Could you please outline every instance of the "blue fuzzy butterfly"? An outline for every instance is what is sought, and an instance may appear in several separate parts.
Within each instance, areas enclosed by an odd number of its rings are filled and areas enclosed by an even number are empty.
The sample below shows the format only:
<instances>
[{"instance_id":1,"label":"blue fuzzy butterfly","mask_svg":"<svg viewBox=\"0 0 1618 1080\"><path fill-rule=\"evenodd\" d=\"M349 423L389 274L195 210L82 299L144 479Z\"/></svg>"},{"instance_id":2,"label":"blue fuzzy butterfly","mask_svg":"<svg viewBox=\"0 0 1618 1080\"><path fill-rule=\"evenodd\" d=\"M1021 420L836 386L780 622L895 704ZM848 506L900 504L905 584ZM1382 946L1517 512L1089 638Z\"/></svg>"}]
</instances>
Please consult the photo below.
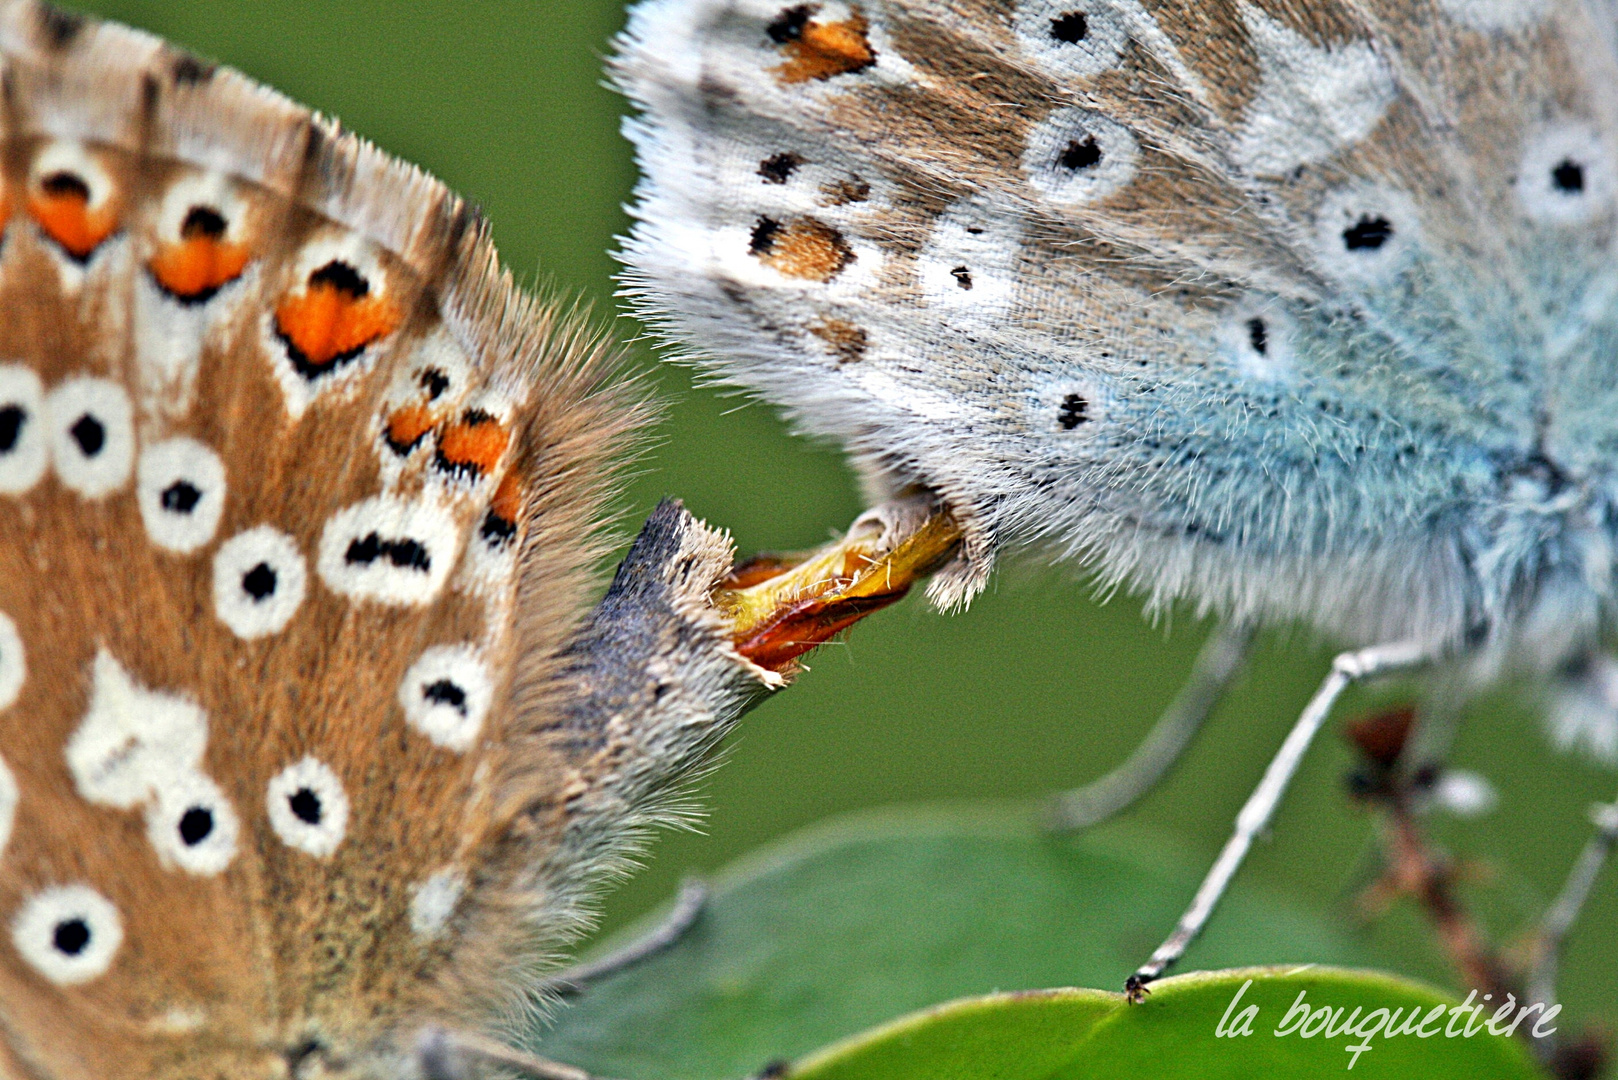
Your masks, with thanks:
<instances>
[{"instance_id":1,"label":"blue fuzzy butterfly","mask_svg":"<svg viewBox=\"0 0 1618 1080\"><path fill-rule=\"evenodd\" d=\"M959 604L981 587L999 550L1035 542L1163 605L1184 598L1238 627L1301 620L1350 645L1287 743L1184 929L1194 933L1343 686L1355 679L1419 664L1458 660L1490 679L1513 668L1562 673L1574 688L1559 711L1563 735L1618 753L1614 666L1601 655L1613 628L1618 510L1618 178L1618 14L1610 3L1545 0L1233 0L874 0L649 0L634 11L615 68L641 113L628 127L644 173L625 257L640 311L709 370L782 406L805 430L842 441L878 498L921 489L944 504L966 531L962 555L932 586L936 601Z\"/></svg>"}]
</instances>

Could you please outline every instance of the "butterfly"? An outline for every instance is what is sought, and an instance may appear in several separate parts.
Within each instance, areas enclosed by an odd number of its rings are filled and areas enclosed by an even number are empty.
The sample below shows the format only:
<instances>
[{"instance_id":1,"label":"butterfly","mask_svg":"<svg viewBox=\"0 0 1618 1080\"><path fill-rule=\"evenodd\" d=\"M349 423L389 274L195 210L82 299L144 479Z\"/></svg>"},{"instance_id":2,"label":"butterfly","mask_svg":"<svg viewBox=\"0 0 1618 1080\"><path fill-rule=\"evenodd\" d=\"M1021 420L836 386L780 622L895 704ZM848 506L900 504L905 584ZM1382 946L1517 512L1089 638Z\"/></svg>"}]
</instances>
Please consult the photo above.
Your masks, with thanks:
<instances>
[{"instance_id":1,"label":"butterfly","mask_svg":"<svg viewBox=\"0 0 1618 1080\"><path fill-rule=\"evenodd\" d=\"M1618 754L1618 721L1610 702L1618 527L1618 202L1617 10L1600 0L645 0L632 10L612 71L640 113L625 126L643 171L623 259L638 311L697 365L780 406L803 430L842 442L863 472L872 500L919 488L945 503L964 529L963 555L930 586L939 603L958 606L982 588L1000 551L1029 544L1091 566L1103 587L1128 586L1159 610L1180 600L1237 628L1301 622L1348 646L1247 808L1224 856L1176 937L1140 974L1155 977L1202 923L1344 686L1375 674L1450 663L1486 682L1522 670L1560 680L1559 736Z\"/></svg>"},{"instance_id":2,"label":"butterfly","mask_svg":"<svg viewBox=\"0 0 1618 1080\"><path fill-rule=\"evenodd\" d=\"M600 881L621 872L649 826L678 815L667 798L746 708L789 677L801 652L894 598L955 540L934 521L927 555L908 545L912 523L871 517L816 561L753 563L733 578L730 540L668 501L654 511L601 602L590 609L619 462L653 414L622 372L622 352L574 310L521 293L501 266L479 213L436 181L268 89L145 34L23 0L0 2L0 933L0 1077L41 1079L464 1078L496 1065L550 1078L583 1076L503 1046L544 1002L543 970L586 925Z\"/></svg>"}]
</instances>

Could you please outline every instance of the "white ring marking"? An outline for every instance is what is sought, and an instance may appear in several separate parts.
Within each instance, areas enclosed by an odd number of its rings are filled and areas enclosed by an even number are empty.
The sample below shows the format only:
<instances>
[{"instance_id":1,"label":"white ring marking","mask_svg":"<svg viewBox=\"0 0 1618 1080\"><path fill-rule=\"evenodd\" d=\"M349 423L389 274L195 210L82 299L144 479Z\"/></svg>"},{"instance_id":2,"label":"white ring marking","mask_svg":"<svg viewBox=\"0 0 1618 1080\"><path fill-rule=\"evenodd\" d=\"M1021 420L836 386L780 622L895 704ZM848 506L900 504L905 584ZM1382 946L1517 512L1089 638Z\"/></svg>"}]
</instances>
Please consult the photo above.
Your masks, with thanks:
<instances>
[{"instance_id":1,"label":"white ring marking","mask_svg":"<svg viewBox=\"0 0 1618 1080\"><path fill-rule=\"evenodd\" d=\"M271 780L267 789L267 807L272 828L286 844L316 857L324 858L336 850L345 835L349 804L339 779L331 768L313 757L306 757L284 769Z\"/></svg>"},{"instance_id":2,"label":"white ring marking","mask_svg":"<svg viewBox=\"0 0 1618 1080\"><path fill-rule=\"evenodd\" d=\"M176 864L193 875L214 875L226 869L238 849L239 820L231 804L217 784L200 772L187 772L172 777L157 788L157 798L147 806L148 836L164 865Z\"/></svg>"},{"instance_id":3,"label":"white ring marking","mask_svg":"<svg viewBox=\"0 0 1618 1080\"><path fill-rule=\"evenodd\" d=\"M51 455L61 483L86 498L98 498L119 489L129 478L134 461L135 443L132 408L128 396L119 384L100 378L79 377L63 382L50 392L46 402L50 433Z\"/></svg>"},{"instance_id":4,"label":"white ring marking","mask_svg":"<svg viewBox=\"0 0 1618 1080\"><path fill-rule=\"evenodd\" d=\"M223 512L226 484L225 469L217 453L197 440L179 437L154 444L143 449L137 465L136 499L150 539L160 548L182 554L189 553L211 541Z\"/></svg>"},{"instance_id":5,"label":"white ring marking","mask_svg":"<svg viewBox=\"0 0 1618 1080\"><path fill-rule=\"evenodd\" d=\"M30 897L12 922L12 940L20 956L47 979L59 985L74 985L90 981L107 970L124 937L118 909L107 899L89 886L77 884L47 888Z\"/></svg>"},{"instance_id":6,"label":"white ring marking","mask_svg":"<svg viewBox=\"0 0 1618 1080\"><path fill-rule=\"evenodd\" d=\"M477 649L469 645L442 645L427 649L406 673L399 690L399 699L408 723L438 746L457 752L465 752L473 745L491 704L493 692L492 678Z\"/></svg>"},{"instance_id":7,"label":"white ring marking","mask_svg":"<svg viewBox=\"0 0 1618 1080\"><path fill-rule=\"evenodd\" d=\"M213 593L216 615L239 637L250 640L282 631L298 609L307 591L307 565L292 538L269 526L260 526L240 533L223 543L213 558Z\"/></svg>"},{"instance_id":8,"label":"white ring marking","mask_svg":"<svg viewBox=\"0 0 1618 1080\"><path fill-rule=\"evenodd\" d=\"M1084 205L1106 197L1128 184L1134 176L1139 155L1139 144L1130 129L1099 113L1075 107L1057 109L1029 132L1021 165L1030 185L1052 202L1072 206Z\"/></svg>"},{"instance_id":9,"label":"white ring marking","mask_svg":"<svg viewBox=\"0 0 1618 1080\"><path fill-rule=\"evenodd\" d=\"M317 568L325 584L340 595L398 605L421 605L433 601L456 561L460 536L454 519L446 509L425 501L411 501L379 495L336 512L323 529L317 557Z\"/></svg>"}]
</instances>

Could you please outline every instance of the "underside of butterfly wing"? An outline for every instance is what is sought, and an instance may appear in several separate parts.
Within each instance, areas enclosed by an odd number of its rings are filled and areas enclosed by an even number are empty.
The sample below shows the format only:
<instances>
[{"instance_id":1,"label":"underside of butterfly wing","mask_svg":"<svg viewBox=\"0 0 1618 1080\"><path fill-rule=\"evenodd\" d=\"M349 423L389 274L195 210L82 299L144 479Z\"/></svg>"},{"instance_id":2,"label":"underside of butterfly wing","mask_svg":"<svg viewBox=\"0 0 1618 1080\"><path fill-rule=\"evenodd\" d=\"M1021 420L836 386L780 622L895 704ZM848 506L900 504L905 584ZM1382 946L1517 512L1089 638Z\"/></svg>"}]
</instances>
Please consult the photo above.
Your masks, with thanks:
<instances>
[{"instance_id":1,"label":"underside of butterfly wing","mask_svg":"<svg viewBox=\"0 0 1618 1080\"><path fill-rule=\"evenodd\" d=\"M635 10L615 63L616 80L641 111L626 127L645 174L624 261L642 312L699 363L783 406L805 429L842 440L882 494L920 484L945 498L967 533L964 565L934 581L935 598L956 603L980 588L994 553L1006 541L1043 540L1163 604L1184 596L1233 618L1305 618L1344 638L1456 641L1482 630L1553 656L1593 632L1611 609L1614 378L1618 105L1611 11L1599 4L1478 0L1376 0L1360 3L1139 0L823 0L648 0Z\"/></svg>"},{"instance_id":2,"label":"underside of butterfly wing","mask_svg":"<svg viewBox=\"0 0 1618 1080\"><path fill-rule=\"evenodd\" d=\"M576 317L515 290L474 211L434 181L260 86L136 32L13 1L0 10L0 795L0 1075L20 1078L404 1076L421 1026L487 1026L526 1007L544 962L586 923L588 889L659 814L656 801L770 677L735 653L705 597L729 567L729 542L670 505L650 525L636 588L617 589L614 610L646 632L612 637L610 617L583 624L612 466L647 413L614 377L619 357Z\"/></svg>"}]
</instances>

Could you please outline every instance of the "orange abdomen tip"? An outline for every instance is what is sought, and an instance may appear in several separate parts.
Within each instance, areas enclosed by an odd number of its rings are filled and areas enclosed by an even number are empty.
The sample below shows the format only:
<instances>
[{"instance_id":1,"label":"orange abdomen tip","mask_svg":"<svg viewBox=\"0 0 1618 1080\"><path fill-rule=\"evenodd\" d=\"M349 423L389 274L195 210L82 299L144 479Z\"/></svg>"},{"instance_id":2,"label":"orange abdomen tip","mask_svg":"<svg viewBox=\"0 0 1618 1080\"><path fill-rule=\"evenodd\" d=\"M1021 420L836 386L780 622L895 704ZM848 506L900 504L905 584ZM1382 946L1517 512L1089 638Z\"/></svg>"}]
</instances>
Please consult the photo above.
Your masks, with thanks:
<instances>
[{"instance_id":1,"label":"orange abdomen tip","mask_svg":"<svg viewBox=\"0 0 1618 1080\"><path fill-rule=\"evenodd\" d=\"M316 378L359 356L366 347L397 329L401 318L398 307L386 297L369 295L369 282L348 264L334 261L310 274L305 292L288 296L279 303L274 313L277 334L286 345L293 365L305 378Z\"/></svg>"},{"instance_id":2,"label":"orange abdomen tip","mask_svg":"<svg viewBox=\"0 0 1618 1080\"><path fill-rule=\"evenodd\" d=\"M797 658L906 594L910 587L955 557L963 532L947 510L932 506L924 513L897 517L892 531L877 518L862 517L844 538L801 558L760 558L743 563L716 589L713 600L726 619L736 652L763 668L787 675L794 670Z\"/></svg>"},{"instance_id":3,"label":"orange abdomen tip","mask_svg":"<svg viewBox=\"0 0 1618 1080\"><path fill-rule=\"evenodd\" d=\"M474 410L466 413L461 421L448 426L440 436L437 463L441 470L479 478L490 473L498 464L510 441L510 431L489 414Z\"/></svg>"},{"instance_id":4,"label":"orange abdomen tip","mask_svg":"<svg viewBox=\"0 0 1618 1080\"><path fill-rule=\"evenodd\" d=\"M90 209L90 190L82 179L70 173L60 173L44 178L39 193L30 197L29 212L42 231L76 261L85 262L116 229L118 223L116 209L109 204L99 209Z\"/></svg>"},{"instance_id":5,"label":"orange abdomen tip","mask_svg":"<svg viewBox=\"0 0 1618 1080\"><path fill-rule=\"evenodd\" d=\"M225 241L226 222L217 212L198 206L187 217L181 229L181 238L177 243L163 244L148 265L156 282L169 294L184 303L201 303L211 298L221 288L241 275L252 256L247 245Z\"/></svg>"}]
</instances>

